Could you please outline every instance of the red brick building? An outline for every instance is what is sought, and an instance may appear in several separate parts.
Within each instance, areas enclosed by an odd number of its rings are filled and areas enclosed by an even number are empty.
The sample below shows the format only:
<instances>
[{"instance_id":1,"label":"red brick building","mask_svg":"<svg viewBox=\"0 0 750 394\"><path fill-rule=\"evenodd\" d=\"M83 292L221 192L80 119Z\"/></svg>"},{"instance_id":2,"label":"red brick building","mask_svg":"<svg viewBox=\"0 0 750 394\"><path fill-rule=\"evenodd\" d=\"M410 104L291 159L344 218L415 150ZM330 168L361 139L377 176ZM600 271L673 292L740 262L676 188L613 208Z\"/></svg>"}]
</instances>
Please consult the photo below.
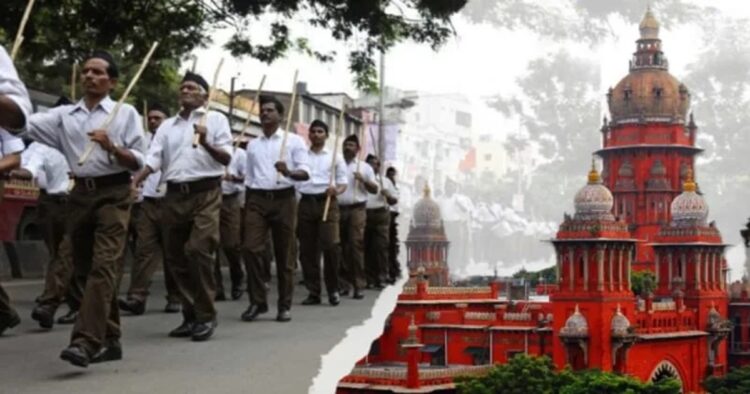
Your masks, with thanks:
<instances>
[{"instance_id":1,"label":"red brick building","mask_svg":"<svg viewBox=\"0 0 750 394\"><path fill-rule=\"evenodd\" d=\"M733 331L728 317L725 250L719 230L708 219L708 207L694 179L694 156L701 151L695 147L696 125L688 112L690 95L686 87L668 73L668 65L658 37L659 25L649 9L640 25L641 35L627 75L607 94L611 118L602 129L603 148L596 152L603 160L603 177L593 165L585 186L575 195L575 214L566 216L552 242L557 256L557 286L547 299L514 301L501 296L497 283L486 287L445 287L429 285L423 270L413 273L380 337L373 345L370 352L339 384L339 393L396 392L453 392L455 376L485 373L493 364L504 363L515 354L548 355L560 369L569 364L575 369L594 368L631 375L646 382L668 377L678 379L685 392L702 392L701 382L708 376L725 374L728 367L727 337ZM656 278L654 290L638 300L631 290L631 275L634 270L652 270ZM750 323L750 299L746 315L740 318ZM750 331L746 332L744 342L750 346Z\"/></svg>"}]
</instances>

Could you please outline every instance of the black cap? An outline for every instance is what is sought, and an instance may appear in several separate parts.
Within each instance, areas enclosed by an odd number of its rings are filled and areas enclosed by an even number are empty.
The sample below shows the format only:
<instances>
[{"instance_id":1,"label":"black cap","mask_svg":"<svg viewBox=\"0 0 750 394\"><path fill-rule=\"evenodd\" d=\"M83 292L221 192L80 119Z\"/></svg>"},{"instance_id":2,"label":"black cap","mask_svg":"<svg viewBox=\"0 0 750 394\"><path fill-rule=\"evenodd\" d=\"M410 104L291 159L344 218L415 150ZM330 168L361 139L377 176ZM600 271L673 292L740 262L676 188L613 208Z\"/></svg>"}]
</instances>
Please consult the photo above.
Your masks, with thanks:
<instances>
[{"instance_id":1,"label":"black cap","mask_svg":"<svg viewBox=\"0 0 750 394\"><path fill-rule=\"evenodd\" d=\"M198 74L188 71L185 75L182 80L182 82L189 81L195 82L196 83L202 87L208 92L209 90L209 86L207 82L203 77Z\"/></svg>"},{"instance_id":2,"label":"black cap","mask_svg":"<svg viewBox=\"0 0 750 394\"><path fill-rule=\"evenodd\" d=\"M157 111L161 112L168 117L169 115L169 111L164 106L159 103L150 103L148 107L147 111ZM143 114L146 115L148 114Z\"/></svg>"},{"instance_id":3,"label":"black cap","mask_svg":"<svg viewBox=\"0 0 750 394\"><path fill-rule=\"evenodd\" d=\"M359 148L359 145L360 147L359 140L356 134L351 134L344 139L344 143L348 142L352 142L356 144Z\"/></svg>"},{"instance_id":4,"label":"black cap","mask_svg":"<svg viewBox=\"0 0 750 394\"><path fill-rule=\"evenodd\" d=\"M325 133L328 134L329 133L329 129L327 124L320 120L316 119L310 124L309 128L310 130L315 127L318 127L324 129Z\"/></svg>"},{"instance_id":5,"label":"black cap","mask_svg":"<svg viewBox=\"0 0 750 394\"><path fill-rule=\"evenodd\" d=\"M86 58L86 61L91 59L96 58L104 60L108 63L107 73L110 78L115 78L119 77L119 70L113 56L109 52L102 50L96 50Z\"/></svg>"}]
</instances>

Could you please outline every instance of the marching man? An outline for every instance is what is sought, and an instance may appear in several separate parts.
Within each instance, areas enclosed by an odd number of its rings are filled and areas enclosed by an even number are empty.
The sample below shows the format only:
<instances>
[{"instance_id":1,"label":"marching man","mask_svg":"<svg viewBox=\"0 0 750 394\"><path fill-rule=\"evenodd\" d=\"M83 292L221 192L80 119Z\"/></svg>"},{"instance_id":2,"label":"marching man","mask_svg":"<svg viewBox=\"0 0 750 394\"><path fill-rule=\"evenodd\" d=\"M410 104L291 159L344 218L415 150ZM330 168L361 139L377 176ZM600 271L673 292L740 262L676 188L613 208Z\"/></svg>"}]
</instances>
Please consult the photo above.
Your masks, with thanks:
<instances>
[{"instance_id":1,"label":"marching man","mask_svg":"<svg viewBox=\"0 0 750 394\"><path fill-rule=\"evenodd\" d=\"M204 341L211 337L217 324L214 302L216 285L213 274L215 255L219 245L219 215L221 204L221 179L224 173L224 167L230 163L232 138L228 119L220 113L206 110L210 87L201 75L188 72L181 82L179 99L182 109L178 114L164 121L157 131L148 152L146 167L134 180L137 186L152 173L161 169L163 178L167 183L167 192L162 204L166 264L175 279L182 303L183 322L168 334L173 337L190 337L194 341ZM199 143L197 147L192 146L196 132L199 136Z\"/></svg>"}]
</instances>

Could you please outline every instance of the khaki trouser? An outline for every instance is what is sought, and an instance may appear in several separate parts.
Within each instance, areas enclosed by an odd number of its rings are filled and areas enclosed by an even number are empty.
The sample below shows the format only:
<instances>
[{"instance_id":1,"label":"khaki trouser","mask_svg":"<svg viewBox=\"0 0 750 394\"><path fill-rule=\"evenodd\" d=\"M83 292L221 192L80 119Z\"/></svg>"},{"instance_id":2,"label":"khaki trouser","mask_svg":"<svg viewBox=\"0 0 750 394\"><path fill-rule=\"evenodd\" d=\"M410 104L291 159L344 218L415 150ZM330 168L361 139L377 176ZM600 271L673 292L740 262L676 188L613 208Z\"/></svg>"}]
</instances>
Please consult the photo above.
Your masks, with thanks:
<instances>
[{"instance_id":1,"label":"khaki trouser","mask_svg":"<svg viewBox=\"0 0 750 394\"><path fill-rule=\"evenodd\" d=\"M223 195L220 213L220 244L228 263L232 289L241 288L244 275L241 260L241 253L242 209L238 194L231 195ZM217 253L215 268L215 274L218 293L224 293L223 279L220 267L220 254Z\"/></svg>"},{"instance_id":2,"label":"khaki trouser","mask_svg":"<svg viewBox=\"0 0 750 394\"><path fill-rule=\"evenodd\" d=\"M164 277L167 293L167 302L180 302L177 286L170 270L166 267L167 261L163 258L164 240L162 214L162 200L146 198L140 205L139 213L133 215L136 238L133 266L131 270L131 280L127 295L128 298L143 302L147 300L153 275L159 267L163 267Z\"/></svg>"},{"instance_id":3,"label":"khaki trouser","mask_svg":"<svg viewBox=\"0 0 750 394\"><path fill-rule=\"evenodd\" d=\"M338 205L335 199L331 201L326 222L322 221L326 199L324 197L320 199L303 196L299 204L297 226L297 234L299 241L299 248L304 280L307 288L311 296L321 298L321 253L324 260L324 279L328 296L338 291L339 245L340 241L339 230L339 212Z\"/></svg>"},{"instance_id":4,"label":"khaki trouser","mask_svg":"<svg viewBox=\"0 0 750 394\"><path fill-rule=\"evenodd\" d=\"M17 315L14 309L10 306L10 302L8 294L6 293L1 284L0 285L0 320L12 317ZM4 187L4 182L0 178L0 203L3 199Z\"/></svg>"},{"instance_id":5,"label":"khaki trouser","mask_svg":"<svg viewBox=\"0 0 750 394\"><path fill-rule=\"evenodd\" d=\"M356 291L365 287L364 262L364 234L366 219L366 212L364 206L354 207L340 207L340 249L342 258L340 260L339 279L341 290L348 290L351 286Z\"/></svg>"},{"instance_id":6,"label":"khaki trouser","mask_svg":"<svg viewBox=\"0 0 750 394\"><path fill-rule=\"evenodd\" d=\"M387 208L381 208L379 209L367 209L367 214L365 230L365 271L368 284L376 285L381 284L388 277L388 250L390 218L390 213Z\"/></svg>"},{"instance_id":7,"label":"khaki trouser","mask_svg":"<svg viewBox=\"0 0 750 394\"><path fill-rule=\"evenodd\" d=\"M219 244L219 217L221 202L221 190L218 186L207 191L185 194L169 191L163 201L163 213L165 252L164 258L167 262L167 267L172 270L182 304L184 318L189 321L210 322L216 318L216 310L214 304L216 285L213 273L216 252Z\"/></svg>"},{"instance_id":8,"label":"khaki trouser","mask_svg":"<svg viewBox=\"0 0 750 394\"><path fill-rule=\"evenodd\" d=\"M248 275L248 291L251 303L258 305L267 305L267 296L264 283L267 260L265 256L269 234L269 228L273 243L278 283L277 282L279 298L277 305L280 310L287 310L291 309L294 286L294 270L295 262L292 253L292 244L295 240L295 227L297 204L293 191L288 196L278 197L278 194L258 192L248 190L246 194L245 215L245 235L243 245L243 249Z\"/></svg>"},{"instance_id":9,"label":"khaki trouser","mask_svg":"<svg viewBox=\"0 0 750 394\"><path fill-rule=\"evenodd\" d=\"M401 277L401 268L399 260L399 250L400 243L398 235L398 224L397 222L399 214L396 212L390 212L389 237L388 260L388 269L389 277L394 280Z\"/></svg>"},{"instance_id":10,"label":"khaki trouser","mask_svg":"<svg viewBox=\"0 0 750 394\"><path fill-rule=\"evenodd\" d=\"M117 340L121 335L119 323L119 311L116 300L118 278L122 271L122 251L124 250L132 201L130 184L98 188L89 192L83 187L75 188L69 198L68 220L72 244L75 276L85 279L85 288L78 316L72 334L71 343L83 347L89 355L95 354L106 341Z\"/></svg>"},{"instance_id":11,"label":"khaki trouser","mask_svg":"<svg viewBox=\"0 0 750 394\"><path fill-rule=\"evenodd\" d=\"M80 305L83 290L81 284L74 280L72 246L70 236L66 230L68 214L67 197L51 196L42 191L38 199L37 214L45 243L50 256L50 261L47 267L44 290L38 301L40 305L51 305L56 308L66 299L71 309L76 310Z\"/></svg>"}]
</instances>

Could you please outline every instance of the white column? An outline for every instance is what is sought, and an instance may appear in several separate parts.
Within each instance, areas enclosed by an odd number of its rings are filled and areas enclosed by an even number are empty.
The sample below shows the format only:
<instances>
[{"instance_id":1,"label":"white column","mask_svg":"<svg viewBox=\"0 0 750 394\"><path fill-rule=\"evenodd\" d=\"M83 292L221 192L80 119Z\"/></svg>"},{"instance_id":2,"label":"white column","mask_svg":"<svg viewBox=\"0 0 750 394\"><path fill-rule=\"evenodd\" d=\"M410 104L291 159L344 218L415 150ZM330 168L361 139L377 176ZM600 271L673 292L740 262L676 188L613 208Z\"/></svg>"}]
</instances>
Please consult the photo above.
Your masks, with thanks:
<instances>
[{"instance_id":1,"label":"white column","mask_svg":"<svg viewBox=\"0 0 750 394\"><path fill-rule=\"evenodd\" d=\"M613 246L609 248L608 270L609 282L609 290L612 291L614 290L613 276L614 254L614 246Z\"/></svg>"},{"instance_id":2,"label":"white column","mask_svg":"<svg viewBox=\"0 0 750 394\"><path fill-rule=\"evenodd\" d=\"M668 274L668 289L672 290L673 284L672 285L673 279L673 255L671 249L667 254Z\"/></svg>"},{"instance_id":3,"label":"white column","mask_svg":"<svg viewBox=\"0 0 750 394\"><path fill-rule=\"evenodd\" d=\"M573 249L569 247L568 251L569 257L569 271L570 273L568 281L569 281L569 286L570 292L574 290L575 269L574 268L575 264L574 255L574 251Z\"/></svg>"},{"instance_id":4,"label":"white column","mask_svg":"<svg viewBox=\"0 0 750 394\"><path fill-rule=\"evenodd\" d=\"M597 274L598 278L597 289L599 291L604 291L604 251L601 246L597 246Z\"/></svg>"},{"instance_id":5,"label":"white column","mask_svg":"<svg viewBox=\"0 0 750 394\"><path fill-rule=\"evenodd\" d=\"M584 291L588 291L589 279L589 262L588 249L586 246L583 251L583 258L584 262L583 266L584 274Z\"/></svg>"},{"instance_id":6,"label":"white column","mask_svg":"<svg viewBox=\"0 0 750 394\"><path fill-rule=\"evenodd\" d=\"M694 254L695 266L695 289L700 291L701 287L701 269L700 252L697 252L695 256Z\"/></svg>"},{"instance_id":7,"label":"white column","mask_svg":"<svg viewBox=\"0 0 750 394\"><path fill-rule=\"evenodd\" d=\"M656 250L655 251L655 275L656 289L660 288L660 252Z\"/></svg>"},{"instance_id":8,"label":"white column","mask_svg":"<svg viewBox=\"0 0 750 394\"><path fill-rule=\"evenodd\" d=\"M624 280L623 269L623 246L618 247L618 281L619 291L623 291L623 284Z\"/></svg>"}]
</instances>

